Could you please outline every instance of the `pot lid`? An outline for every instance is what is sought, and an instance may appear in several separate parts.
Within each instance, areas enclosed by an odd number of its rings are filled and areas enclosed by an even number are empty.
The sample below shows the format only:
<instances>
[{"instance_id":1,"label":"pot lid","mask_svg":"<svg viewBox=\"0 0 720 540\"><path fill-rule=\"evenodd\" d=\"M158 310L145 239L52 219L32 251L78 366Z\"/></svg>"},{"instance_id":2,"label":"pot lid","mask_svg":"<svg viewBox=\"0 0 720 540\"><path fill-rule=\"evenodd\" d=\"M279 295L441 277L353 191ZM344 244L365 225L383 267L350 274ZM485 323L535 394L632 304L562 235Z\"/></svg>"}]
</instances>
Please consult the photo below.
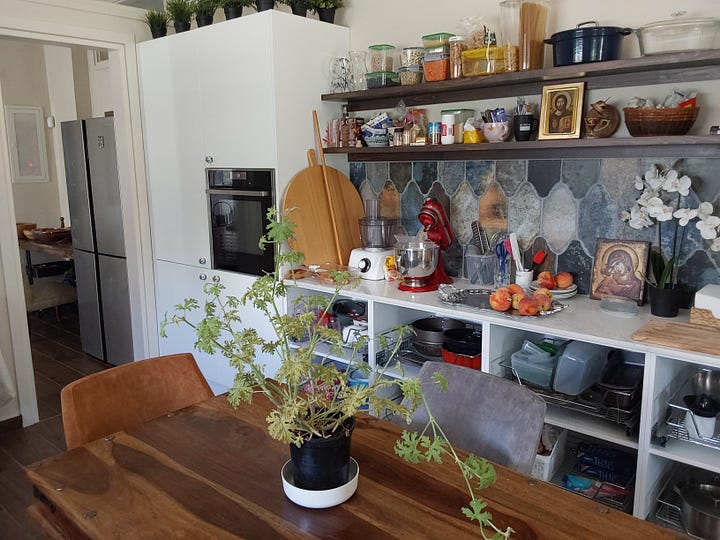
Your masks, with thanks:
<instances>
[{"instance_id":1,"label":"pot lid","mask_svg":"<svg viewBox=\"0 0 720 540\"><path fill-rule=\"evenodd\" d=\"M676 487L680 494L684 503L692 507L693 509L715 517L720 517L720 486L713 484L680 482Z\"/></svg>"},{"instance_id":2,"label":"pot lid","mask_svg":"<svg viewBox=\"0 0 720 540\"><path fill-rule=\"evenodd\" d=\"M686 18L680 15L676 18L668 20L659 21L650 23L642 27L637 29L638 32L653 29L685 29L689 27L693 27L720 28L720 19L711 17L706 17Z\"/></svg>"},{"instance_id":3,"label":"pot lid","mask_svg":"<svg viewBox=\"0 0 720 540\"><path fill-rule=\"evenodd\" d=\"M563 39L572 38L578 38L592 36L604 36L610 34L615 34L628 35L634 31L630 28L626 28L614 26L599 26L596 21L588 21L580 23L573 29L558 32L551 35L551 40L555 40L557 38ZM592 26L584 26L586 25L594 25Z\"/></svg>"}]
</instances>

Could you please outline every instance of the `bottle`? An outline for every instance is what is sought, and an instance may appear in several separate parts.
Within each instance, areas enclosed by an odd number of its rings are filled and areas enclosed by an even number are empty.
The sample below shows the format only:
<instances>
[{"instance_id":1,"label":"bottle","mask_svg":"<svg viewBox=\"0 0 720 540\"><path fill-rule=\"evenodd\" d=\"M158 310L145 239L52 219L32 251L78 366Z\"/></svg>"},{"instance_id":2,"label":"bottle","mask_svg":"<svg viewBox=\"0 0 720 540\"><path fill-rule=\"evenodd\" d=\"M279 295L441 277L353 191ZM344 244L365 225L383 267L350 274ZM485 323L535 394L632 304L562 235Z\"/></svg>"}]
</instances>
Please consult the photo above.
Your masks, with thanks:
<instances>
[{"instance_id":1,"label":"bottle","mask_svg":"<svg viewBox=\"0 0 720 540\"><path fill-rule=\"evenodd\" d=\"M351 146L351 137L350 120L349 113L347 105L342 105L342 117L340 131L340 147L347 147Z\"/></svg>"},{"instance_id":2,"label":"bottle","mask_svg":"<svg viewBox=\"0 0 720 540\"><path fill-rule=\"evenodd\" d=\"M455 114L442 114L441 119L441 144L444 145L454 144L455 140Z\"/></svg>"}]
</instances>

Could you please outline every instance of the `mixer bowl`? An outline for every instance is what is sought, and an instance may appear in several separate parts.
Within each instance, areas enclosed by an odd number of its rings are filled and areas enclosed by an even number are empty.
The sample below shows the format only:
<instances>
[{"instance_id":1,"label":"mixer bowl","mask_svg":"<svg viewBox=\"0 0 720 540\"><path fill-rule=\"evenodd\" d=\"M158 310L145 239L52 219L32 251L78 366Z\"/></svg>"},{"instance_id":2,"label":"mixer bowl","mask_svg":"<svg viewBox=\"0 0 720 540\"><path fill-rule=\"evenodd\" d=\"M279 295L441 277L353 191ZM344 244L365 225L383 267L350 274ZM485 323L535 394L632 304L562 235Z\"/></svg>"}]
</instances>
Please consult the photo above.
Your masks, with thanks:
<instances>
[{"instance_id":1,"label":"mixer bowl","mask_svg":"<svg viewBox=\"0 0 720 540\"><path fill-rule=\"evenodd\" d=\"M397 222L397 219L391 218L366 218L359 218L360 234L364 248L387 248L392 245L392 240Z\"/></svg>"},{"instance_id":2,"label":"mixer bowl","mask_svg":"<svg viewBox=\"0 0 720 540\"><path fill-rule=\"evenodd\" d=\"M429 241L419 241L416 240L399 242L394 245L395 262L398 272L406 282L420 284L432 276L436 269L438 263L439 253L439 246L433 242Z\"/></svg>"}]
</instances>

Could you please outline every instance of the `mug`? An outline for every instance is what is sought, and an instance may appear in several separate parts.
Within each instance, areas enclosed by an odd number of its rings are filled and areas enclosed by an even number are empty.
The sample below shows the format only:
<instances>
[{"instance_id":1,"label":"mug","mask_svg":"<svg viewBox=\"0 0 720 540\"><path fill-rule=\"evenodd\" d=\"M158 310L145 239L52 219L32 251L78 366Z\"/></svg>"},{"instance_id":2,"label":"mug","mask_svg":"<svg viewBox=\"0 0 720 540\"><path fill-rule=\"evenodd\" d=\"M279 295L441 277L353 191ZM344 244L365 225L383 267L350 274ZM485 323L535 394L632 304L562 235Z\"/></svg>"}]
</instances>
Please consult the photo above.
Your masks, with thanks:
<instances>
[{"instance_id":1,"label":"mug","mask_svg":"<svg viewBox=\"0 0 720 540\"><path fill-rule=\"evenodd\" d=\"M525 114L523 115L516 115L514 118L514 136L516 141L529 141L532 135L537 129L539 125L539 121L532 114Z\"/></svg>"},{"instance_id":2,"label":"mug","mask_svg":"<svg viewBox=\"0 0 720 540\"><path fill-rule=\"evenodd\" d=\"M487 122L482 125L482 131L488 142L502 142L508 140L510 133L510 121L505 121L503 122Z\"/></svg>"}]
</instances>

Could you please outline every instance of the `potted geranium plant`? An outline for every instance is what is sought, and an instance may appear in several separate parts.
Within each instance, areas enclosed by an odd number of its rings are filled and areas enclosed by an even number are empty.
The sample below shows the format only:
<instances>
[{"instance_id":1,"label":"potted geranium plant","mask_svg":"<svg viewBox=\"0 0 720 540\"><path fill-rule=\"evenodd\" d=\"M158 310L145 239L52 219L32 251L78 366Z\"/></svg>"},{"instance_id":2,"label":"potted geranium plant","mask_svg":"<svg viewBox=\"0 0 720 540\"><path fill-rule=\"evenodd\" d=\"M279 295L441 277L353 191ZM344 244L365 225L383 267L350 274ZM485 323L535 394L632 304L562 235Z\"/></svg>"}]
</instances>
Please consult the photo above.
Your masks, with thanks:
<instances>
[{"instance_id":1,"label":"potted geranium plant","mask_svg":"<svg viewBox=\"0 0 720 540\"><path fill-rule=\"evenodd\" d=\"M320 21L331 23L334 23L334 21L336 10L344 6L344 0L308 0L308 8L317 13Z\"/></svg>"},{"instance_id":2,"label":"potted geranium plant","mask_svg":"<svg viewBox=\"0 0 720 540\"><path fill-rule=\"evenodd\" d=\"M275 254L275 271L257 279L241 298L226 296L223 285L215 282L204 287L209 298L201 305L196 299L187 299L175 307L176 312L161 323L161 335L165 336L170 324L188 324L194 328L197 336L196 348L204 353L221 353L238 372L227 397L233 406L252 401L254 394L263 394L273 405L267 419L269 436L290 445L295 483L306 489L328 489L348 482L349 442L356 413L370 405L371 410L388 411L409 419L413 409L381 395L380 390L398 383L407 403L427 407L419 380L411 378L396 381L386 377L384 371L368 373L367 384L351 384L347 374L359 366L367 371L368 364L354 354L345 373L335 363L317 358L316 348L322 342L336 348L344 344L339 330L322 324L343 287L353 279L347 272L331 272L335 284L333 294L303 298L287 314L283 308L289 285L280 271L300 265L303 253L282 251L281 247L293 234L293 223L279 211L271 208L268 213L269 226L260 244L272 243ZM459 467L472 499L463 511L467 517L480 523L483 536L486 528L504 537L508 537L512 530L500 531L494 526L482 500L475 493L495 481L494 467L486 461L471 455L462 460L443 435L433 438L423 434L404 432L394 451L409 461L452 459ZM320 475L321 483L315 486L311 478L298 475L302 461L311 461L316 443L325 444L334 439L344 456ZM268 318L278 339L264 340L252 326L243 327L238 312L240 304L250 304ZM272 380L266 376L266 367L256 356L258 350L274 355L280 364ZM441 428L428 410L429 423L424 433L442 434ZM365 342L359 338L353 346L353 353L361 350ZM400 345L403 329L398 328L395 348ZM438 376L437 384L448 384ZM304 455L296 462L297 453Z\"/></svg>"},{"instance_id":3,"label":"potted geranium plant","mask_svg":"<svg viewBox=\"0 0 720 540\"><path fill-rule=\"evenodd\" d=\"M173 22L174 28L176 33L184 32L190 29L191 25L191 21L194 11L194 7L191 0L167 0L165 8L170 18Z\"/></svg>"},{"instance_id":4,"label":"potted geranium plant","mask_svg":"<svg viewBox=\"0 0 720 540\"><path fill-rule=\"evenodd\" d=\"M166 36L167 32L167 24L169 20L169 16L165 10L148 10L145 15L145 20L150 29L153 39Z\"/></svg>"},{"instance_id":5,"label":"potted geranium plant","mask_svg":"<svg viewBox=\"0 0 720 540\"><path fill-rule=\"evenodd\" d=\"M222 6L226 19L228 20L240 17L242 14L243 8L252 6L254 4L254 0L220 0L220 5Z\"/></svg>"},{"instance_id":6,"label":"potted geranium plant","mask_svg":"<svg viewBox=\"0 0 720 540\"><path fill-rule=\"evenodd\" d=\"M692 221L703 239L712 240L711 250L720 252L720 217L714 216L712 203L702 202L694 208L689 197L693 181L686 175L682 175L676 170L677 162L671 166L662 168L655 166L646 171L643 177L636 176L634 183L635 189L642 192L629 211L623 211L622 218L631 228L640 229L656 226L656 244L650 254L649 270L646 275L646 280L650 287L649 292L652 313L660 316L673 317L677 315L680 304L687 293L678 284L678 273L682 246L687 234L687 227Z\"/></svg>"}]
</instances>

